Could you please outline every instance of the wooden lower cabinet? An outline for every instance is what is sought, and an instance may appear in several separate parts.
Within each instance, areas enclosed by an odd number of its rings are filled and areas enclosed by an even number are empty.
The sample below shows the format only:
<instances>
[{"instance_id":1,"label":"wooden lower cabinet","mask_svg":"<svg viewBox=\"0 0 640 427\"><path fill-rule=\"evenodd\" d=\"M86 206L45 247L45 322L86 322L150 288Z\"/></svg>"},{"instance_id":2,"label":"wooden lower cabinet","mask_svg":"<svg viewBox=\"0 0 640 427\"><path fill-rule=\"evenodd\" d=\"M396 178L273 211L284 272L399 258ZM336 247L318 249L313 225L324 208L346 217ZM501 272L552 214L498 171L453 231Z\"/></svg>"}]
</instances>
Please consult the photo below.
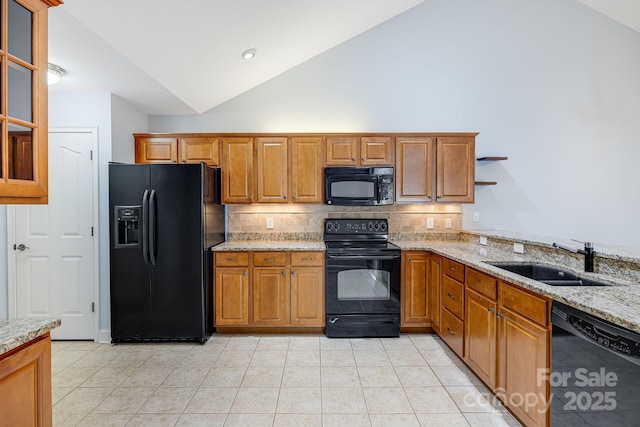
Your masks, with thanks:
<instances>
[{"instance_id":1,"label":"wooden lower cabinet","mask_svg":"<svg viewBox=\"0 0 640 427\"><path fill-rule=\"evenodd\" d=\"M431 327L431 295L429 283L429 255L425 252L403 252L402 257L402 287L401 292L402 308L401 327Z\"/></svg>"},{"instance_id":2,"label":"wooden lower cabinet","mask_svg":"<svg viewBox=\"0 0 640 427\"><path fill-rule=\"evenodd\" d=\"M51 366L51 343L49 334L47 333L15 351L0 356L0 410L0 426L52 426Z\"/></svg>"},{"instance_id":3,"label":"wooden lower cabinet","mask_svg":"<svg viewBox=\"0 0 640 427\"><path fill-rule=\"evenodd\" d=\"M214 287L214 294L215 302L214 306L216 326L249 326L249 282L248 267L233 268L225 267L216 267Z\"/></svg>"},{"instance_id":4,"label":"wooden lower cabinet","mask_svg":"<svg viewBox=\"0 0 640 427\"><path fill-rule=\"evenodd\" d=\"M431 294L431 305L432 327L436 333L440 333L441 305L441 298L442 258L437 255L433 254L429 256L429 283Z\"/></svg>"},{"instance_id":5,"label":"wooden lower cabinet","mask_svg":"<svg viewBox=\"0 0 640 427\"><path fill-rule=\"evenodd\" d=\"M550 350L549 346L550 336L550 328L543 327L505 307L500 307L498 327L499 354L500 360L499 383L500 395L503 399L505 404L520 420L525 426L548 426L550 415L547 410L546 405L550 398L549 381L540 381L541 375L550 368Z\"/></svg>"},{"instance_id":6,"label":"wooden lower cabinet","mask_svg":"<svg viewBox=\"0 0 640 427\"><path fill-rule=\"evenodd\" d=\"M496 316L497 308L496 302L472 290L467 289L465 297L465 317L466 321L465 336L465 362L491 389L495 390L497 379L497 320Z\"/></svg>"},{"instance_id":7,"label":"wooden lower cabinet","mask_svg":"<svg viewBox=\"0 0 640 427\"><path fill-rule=\"evenodd\" d=\"M323 327L325 318L324 301L324 252L216 252L215 291L215 327L222 327L279 328L286 327ZM235 263L247 263L247 267L229 267Z\"/></svg>"},{"instance_id":8,"label":"wooden lower cabinet","mask_svg":"<svg viewBox=\"0 0 640 427\"><path fill-rule=\"evenodd\" d=\"M286 267L268 267L266 268L254 268L252 276L253 281L252 285L253 295L252 301L253 313L253 324L257 326L283 326L289 323L288 306L289 275Z\"/></svg>"}]
</instances>

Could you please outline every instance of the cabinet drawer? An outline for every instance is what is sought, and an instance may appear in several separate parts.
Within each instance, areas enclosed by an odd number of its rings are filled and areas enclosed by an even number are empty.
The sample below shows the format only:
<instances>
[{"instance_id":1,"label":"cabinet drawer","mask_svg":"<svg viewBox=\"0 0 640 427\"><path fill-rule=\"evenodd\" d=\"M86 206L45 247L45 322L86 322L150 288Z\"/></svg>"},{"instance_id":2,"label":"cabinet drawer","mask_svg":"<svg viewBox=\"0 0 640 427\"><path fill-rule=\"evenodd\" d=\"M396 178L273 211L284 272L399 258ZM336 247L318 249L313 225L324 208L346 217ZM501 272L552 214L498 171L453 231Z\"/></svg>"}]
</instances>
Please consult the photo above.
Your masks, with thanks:
<instances>
[{"instance_id":1,"label":"cabinet drawer","mask_svg":"<svg viewBox=\"0 0 640 427\"><path fill-rule=\"evenodd\" d=\"M451 260L444 257L443 262L443 273L448 276L452 277L460 282L464 282L465 278L465 266L462 264Z\"/></svg>"},{"instance_id":2,"label":"cabinet drawer","mask_svg":"<svg viewBox=\"0 0 640 427\"><path fill-rule=\"evenodd\" d=\"M291 252L291 266L323 266L324 253L322 252Z\"/></svg>"},{"instance_id":3,"label":"cabinet drawer","mask_svg":"<svg viewBox=\"0 0 640 427\"><path fill-rule=\"evenodd\" d=\"M446 309L443 309L441 315L441 336L444 340L458 356L463 357L463 344L464 340L463 331L463 322L460 320Z\"/></svg>"},{"instance_id":4,"label":"cabinet drawer","mask_svg":"<svg viewBox=\"0 0 640 427\"><path fill-rule=\"evenodd\" d=\"M469 269L466 273L466 284L467 288L472 289L485 296L494 300L497 298L497 281L495 278L472 269Z\"/></svg>"},{"instance_id":5,"label":"cabinet drawer","mask_svg":"<svg viewBox=\"0 0 640 427\"><path fill-rule=\"evenodd\" d=\"M542 297L533 295L513 285L503 282L499 282L499 297L500 305L510 308L517 313L534 321L543 326L548 326L548 300Z\"/></svg>"},{"instance_id":6,"label":"cabinet drawer","mask_svg":"<svg viewBox=\"0 0 640 427\"><path fill-rule=\"evenodd\" d=\"M445 276L442 280L442 293L441 297L443 306L460 319L463 319L463 285L452 279Z\"/></svg>"},{"instance_id":7,"label":"cabinet drawer","mask_svg":"<svg viewBox=\"0 0 640 427\"><path fill-rule=\"evenodd\" d=\"M253 264L255 267L286 266L286 252L255 252L253 255Z\"/></svg>"},{"instance_id":8,"label":"cabinet drawer","mask_svg":"<svg viewBox=\"0 0 640 427\"><path fill-rule=\"evenodd\" d=\"M224 266L248 266L248 258L249 256L248 252L215 252L215 264L217 267Z\"/></svg>"}]
</instances>

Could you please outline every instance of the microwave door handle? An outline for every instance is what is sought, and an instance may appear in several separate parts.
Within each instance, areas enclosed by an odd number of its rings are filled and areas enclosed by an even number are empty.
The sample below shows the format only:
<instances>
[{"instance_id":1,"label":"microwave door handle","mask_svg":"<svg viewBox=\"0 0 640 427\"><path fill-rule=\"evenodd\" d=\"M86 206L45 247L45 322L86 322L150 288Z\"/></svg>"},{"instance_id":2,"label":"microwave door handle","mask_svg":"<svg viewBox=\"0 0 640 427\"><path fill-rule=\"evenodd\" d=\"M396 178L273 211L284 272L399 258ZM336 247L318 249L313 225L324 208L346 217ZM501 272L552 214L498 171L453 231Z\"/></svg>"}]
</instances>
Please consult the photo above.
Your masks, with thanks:
<instances>
[{"instance_id":1,"label":"microwave door handle","mask_svg":"<svg viewBox=\"0 0 640 427\"><path fill-rule=\"evenodd\" d=\"M382 184L382 179L380 175L378 175L376 179L377 181L377 203L380 204L381 202Z\"/></svg>"}]
</instances>

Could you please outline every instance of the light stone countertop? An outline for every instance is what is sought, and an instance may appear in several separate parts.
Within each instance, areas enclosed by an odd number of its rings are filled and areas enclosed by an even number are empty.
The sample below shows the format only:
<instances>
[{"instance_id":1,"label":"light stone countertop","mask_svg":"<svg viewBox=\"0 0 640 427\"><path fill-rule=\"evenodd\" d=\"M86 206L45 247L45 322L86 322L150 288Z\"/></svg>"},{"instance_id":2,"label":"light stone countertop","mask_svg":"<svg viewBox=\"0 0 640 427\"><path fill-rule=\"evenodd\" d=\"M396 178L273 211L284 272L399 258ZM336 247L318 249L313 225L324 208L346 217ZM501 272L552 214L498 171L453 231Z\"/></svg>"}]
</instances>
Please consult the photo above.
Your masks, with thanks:
<instances>
[{"instance_id":1,"label":"light stone countertop","mask_svg":"<svg viewBox=\"0 0 640 427\"><path fill-rule=\"evenodd\" d=\"M213 247L212 249L214 252L221 251L305 251L325 251L326 247L324 241L293 241L249 240L234 240L230 241L227 241Z\"/></svg>"},{"instance_id":2,"label":"light stone countertop","mask_svg":"<svg viewBox=\"0 0 640 427\"><path fill-rule=\"evenodd\" d=\"M640 283L635 283L596 273L586 273L553 261L548 258L537 258L530 254L518 254L471 242L432 240L389 240L404 250L431 251L507 281L571 306L636 332L640 333ZM521 276L493 266L488 262L495 263L520 262L554 265L583 277L607 283L612 286L596 286L574 287L551 286ZM325 245L323 241L288 240L284 241L256 240L238 240L225 242L212 248L213 251L325 251ZM503 237L525 242L540 243L539 238L528 238L523 235L516 236L512 233ZM614 248L610 248L609 257L621 259L637 259L633 253L617 254ZM500 237L501 233L487 231L486 236ZM472 231L472 233L481 235L486 233ZM558 241L565 245L567 241Z\"/></svg>"},{"instance_id":3,"label":"light stone countertop","mask_svg":"<svg viewBox=\"0 0 640 427\"><path fill-rule=\"evenodd\" d=\"M0 355L5 353L40 336L61 325L61 319L43 318L21 318L17 319L0 319Z\"/></svg>"},{"instance_id":4,"label":"light stone countertop","mask_svg":"<svg viewBox=\"0 0 640 427\"><path fill-rule=\"evenodd\" d=\"M586 273L569 268L564 265L556 264L556 266L585 278L589 278L612 285L610 286L551 286L520 276L487 263L527 262L554 265L547 260L540 260L526 254L518 254L472 243L461 242L403 241L392 241L404 250L424 250L431 251L509 282L515 284L576 308L636 332L640 333L640 284L621 280L595 273Z\"/></svg>"}]
</instances>

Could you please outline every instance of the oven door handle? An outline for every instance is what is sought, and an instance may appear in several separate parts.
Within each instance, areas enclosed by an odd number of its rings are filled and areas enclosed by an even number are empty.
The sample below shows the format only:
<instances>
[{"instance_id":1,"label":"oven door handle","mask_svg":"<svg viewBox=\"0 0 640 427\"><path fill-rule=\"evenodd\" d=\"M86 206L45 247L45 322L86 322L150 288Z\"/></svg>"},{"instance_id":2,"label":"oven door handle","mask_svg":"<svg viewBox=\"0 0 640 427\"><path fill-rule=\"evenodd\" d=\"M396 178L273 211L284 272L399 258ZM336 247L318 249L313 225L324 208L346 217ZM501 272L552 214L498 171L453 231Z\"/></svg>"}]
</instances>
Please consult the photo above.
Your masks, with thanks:
<instances>
[{"instance_id":1,"label":"oven door handle","mask_svg":"<svg viewBox=\"0 0 640 427\"><path fill-rule=\"evenodd\" d=\"M391 260L400 259L400 255L384 255L380 256L376 255L327 255L327 259L342 259L351 260L361 259L384 260Z\"/></svg>"}]
</instances>

